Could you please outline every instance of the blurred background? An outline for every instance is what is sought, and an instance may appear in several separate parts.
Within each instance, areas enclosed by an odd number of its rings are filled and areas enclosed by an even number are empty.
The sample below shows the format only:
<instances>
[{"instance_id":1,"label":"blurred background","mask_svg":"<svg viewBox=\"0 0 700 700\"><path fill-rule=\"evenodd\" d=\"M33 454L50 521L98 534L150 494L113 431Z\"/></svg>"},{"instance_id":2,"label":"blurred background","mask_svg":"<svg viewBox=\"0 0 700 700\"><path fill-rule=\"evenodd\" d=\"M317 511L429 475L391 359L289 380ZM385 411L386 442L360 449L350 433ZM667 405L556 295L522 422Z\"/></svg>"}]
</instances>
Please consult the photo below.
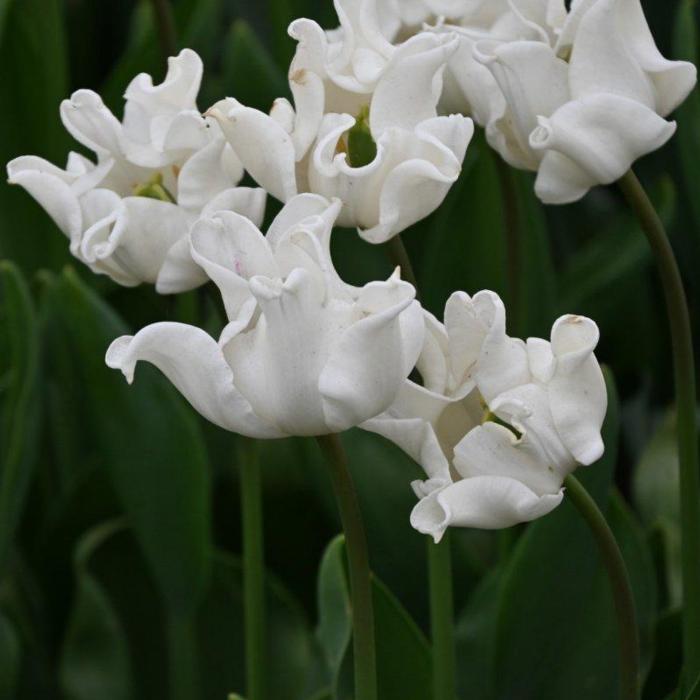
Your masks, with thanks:
<instances>
[{"instance_id":1,"label":"blurred background","mask_svg":"<svg viewBox=\"0 0 700 700\"><path fill-rule=\"evenodd\" d=\"M152 367L142 366L133 388L103 363L104 352L112 338L164 318L199 323L215 334L221 327L212 304L196 291L171 300L146 287L125 290L72 260L65 237L24 190L0 183L0 258L4 260L0 302L0 698L102 700L179 698L213 700L244 689L237 438L205 423ZM648 247L615 188L595 190L578 205L546 209L534 199L532 175L514 172L518 209L516 269L508 269L513 240L504 215L503 168L478 134L469 150L461 178L437 213L404 233L427 307L439 316L451 291L493 289L506 300L511 335L548 337L553 320L567 312L591 315L602 328L598 358L608 366L611 400L603 462L579 472L608 514L623 547L633 579L642 633L646 700L664 699L676 686L680 662L677 466L673 442L672 369L662 296ZM597 700L617 697L616 631L608 589L588 533L567 504L531 527L500 533L454 532L455 604L458 616L460 689L464 700ZM327 475L314 441L287 440L260 445L264 474L270 700L348 698L349 630L347 590L335 536L340 530ZM69 149L80 150L59 122L58 103L77 88L93 88L121 116L122 94L131 77L144 70L159 80L165 75L149 1L0 0L0 162L33 153L63 166ZM407 521L415 500L409 485L420 470L390 444L355 430L344 436L367 524L372 564L376 573L381 700L430 699L425 540ZM277 96L287 95L286 70L295 47L285 28L296 16L312 17L329 29L338 23L329 0L175 0L178 46L197 50L206 64L200 109L227 95L266 111ZM662 214L685 275L697 338L700 276L700 97L696 90L677 114L678 134L665 148L639 162L636 169ZM643 0L650 25L664 56L696 61L698 17L690 0ZM350 230L334 234L334 259L344 279L357 283L387 277L392 269L384 250L365 243ZM193 688L177 687L177 658L191 660ZM269 199L268 221L280 207ZM21 478L9 482L10 463Z\"/></svg>"}]
</instances>

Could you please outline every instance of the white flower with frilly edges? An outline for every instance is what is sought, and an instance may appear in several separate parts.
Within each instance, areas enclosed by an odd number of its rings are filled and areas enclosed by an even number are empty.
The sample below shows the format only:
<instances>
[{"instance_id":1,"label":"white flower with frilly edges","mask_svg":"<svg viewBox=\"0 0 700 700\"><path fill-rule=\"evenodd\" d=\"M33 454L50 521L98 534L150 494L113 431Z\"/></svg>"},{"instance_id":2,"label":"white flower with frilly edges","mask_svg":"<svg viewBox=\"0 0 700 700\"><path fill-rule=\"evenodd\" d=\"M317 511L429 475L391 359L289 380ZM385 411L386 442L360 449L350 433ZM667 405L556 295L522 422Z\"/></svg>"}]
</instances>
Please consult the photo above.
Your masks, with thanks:
<instances>
[{"instance_id":1,"label":"white flower with frilly edges","mask_svg":"<svg viewBox=\"0 0 700 700\"><path fill-rule=\"evenodd\" d=\"M436 107L442 90L442 75L448 59L457 46L455 38L433 34L419 34L398 47L392 46L382 32L374 0L349 0L335 2L342 26L334 32L325 32L313 20L299 19L290 25L290 34L300 42L288 76L296 107L283 98L276 101L269 115L247 107L230 98L217 103L209 113L219 121L223 131L253 178L272 195L285 202L299 192L311 192L340 199L343 205L338 222L340 226L356 226L365 239L379 244L436 210L459 175L462 162L474 129L471 120L461 115L438 116Z\"/></svg>"},{"instance_id":2,"label":"white flower with frilly edges","mask_svg":"<svg viewBox=\"0 0 700 700\"><path fill-rule=\"evenodd\" d=\"M131 382L137 361L145 359L158 367L201 414L220 427L252 437L273 438L294 435L314 436L346 430L386 410L414 366L424 341L424 317L412 286L394 275L387 282L374 282L358 289L345 284L336 275L330 256L330 234L341 205L314 195L299 195L287 203L264 236L251 221L234 212L221 212L196 222L191 233L191 254L219 287L230 319L218 343L202 329L184 324L164 322L148 326L134 336L124 336L114 341L107 352L107 365L120 369Z\"/></svg>"},{"instance_id":3,"label":"white flower with frilly edges","mask_svg":"<svg viewBox=\"0 0 700 700\"><path fill-rule=\"evenodd\" d=\"M9 182L22 186L41 204L70 241L71 253L99 273L106 274L122 285L133 286L143 282L155 283L160 293L173 293L192 288L206 281L206 276L191 260L185 239L190 226L200 215L223 209L236 210L260 222L264 213L265 193L260 189L235 187L244 173L240 162L224 139L216 123L202 118L195 103L202 76L202 62L197 54L187 48L169 61L167 77L157 86L147 74L138 75L127 87L124 117L121 123L92 90L79 90L61 104L61 120L75 139L96 154L96 164L75 152L70 154L65 171L36 156L19 157L8 164Z\"/></svg>"},{"instance_id":4,"label":"white flower with frilly edges","mask_svg":"<svg viewBox=\"0 0 700 700\"><path fill-rule=\"evenodd\" d=\"M413 483L420 500L410 517L414 527L439 541L447 527L504 528L545 515L562 502L564 478L581 464L588 465L600 458L604 449L600 431L608 403L603 375L593 352L598 340L598 329L591 320L577 316L563 316L553 326L550 342L533 337L526 342L506 336L505 311L499 296L491 292L481 292L472 298L459 291L447 301L444 326L428 313L425 344L417 366L425 385L407 381L391 409L361 426L394 441L423 467L429 480Z\"/></svg>"}]
</instances>

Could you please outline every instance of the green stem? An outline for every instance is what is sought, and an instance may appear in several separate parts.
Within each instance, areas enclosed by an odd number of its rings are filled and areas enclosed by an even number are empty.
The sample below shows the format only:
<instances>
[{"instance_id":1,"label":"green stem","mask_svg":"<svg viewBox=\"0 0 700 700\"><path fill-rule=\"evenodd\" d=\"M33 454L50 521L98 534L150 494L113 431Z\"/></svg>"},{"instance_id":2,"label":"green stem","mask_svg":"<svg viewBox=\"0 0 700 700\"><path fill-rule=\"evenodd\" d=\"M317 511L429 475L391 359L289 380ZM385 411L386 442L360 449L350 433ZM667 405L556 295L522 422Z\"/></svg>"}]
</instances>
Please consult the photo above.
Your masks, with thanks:
<instances>
[{"instance_id":1,"label":"green stem","mask_svg":"<svg viewBox=\"0 0 700 700\"><path fill-rule=\"evenodd\" d=\"M197 666L197 648L193 618L189 616L170 613L166 625L170 679L170 690L168 697L174 700L193 700L198 697Z\"/></svg>"},{"instance_id":2,"label":"green stem","mask_svg":"<svg viewBox=\"0 0 700 700\"><path fill-rule=\"evenodd\" d=\"M433 700L456 700L456 667L454 629L454 613L451 550L449 532L446 532L441 542L437 545L429 538L428 543L428 555L433 666Z\"/></svg>"},{"instance_id":3,"label":"green stem","mask_svg":"<svg viewBox=\"0 0 700 700\"><path fill-rule=\"evenodd\" d=\"M265 700L265 591L261 472L257 442L251 439L239 437L239 464L241 484L241 501L243 544L243 577L246 666L246 700Z\"/></svg>"},{"instance_id":4,"label":"green stem","mask_svg":"<svg viewBox=\"0 0 700 700\"><path fill-rule=\"evenodd\" d=\"M174 56L177 50L176 27L172 10L169 0L151 0L161 48L161 52L166 63L169 57Z\"/></svg>"},{"instance_id":5,"label":"green stem","mask_svg":"<svg viewBox=\"0 0 700 700\"><path fill-rule=\"evenodd\" d=\"M496 169L500 186L503 208L507 263L507 277L509 297L509 317L514 319L518 328L521 323L519 298L520 300L520 292L521 254L520 247L519 210L517 190L515 185L513 168L500 158L496 157Z\"/></svg>"},{"instance_id":6,"label":"green stem","mask_svg":"<svg viewBox=\"0 0 700 700\"><path fill-rule=\"evenodd\" d=\"M394 265L400 267L402 279L414 286L416 290L416 297L419 298L417 278L414 270L411 261L400 234L397 234L386 242L385 248L390 259Z\"/></svg>"},{"instance_id":7,"label":"green stem","mask_svg":"<svg viewBox=\"0 0 700 700\"><path fill-rule=\"evenodd\" d=\"M700 475L698 465L698 434L696 418L696 382L691 325L687 301L679 269L663 225L641 184L633 172L629 171L618 183L648 239L656 260L664 292L671 335L674 364L677 417L677 436L680 472L680 490L682 551L684 672L689 682L700 675Z\"/></svg>"},{"instance_id":8,"label":"green stem","mask_svg":"<svg viewBox=\"0 0 700 700\"><path fill-rule=\"evenodd\" d=\"M618 628L620 656L621 689L620 696L623 700L638 700L640 693L640 661L639 638L634 599L626 564L614 535L600 509L581 483L572 474L565 479L566 494L589 526L598 546L601 557L606 568L610 586L613 596Z\"/></svg>"},{"instance_id":9,"label":"green stem","mask_svg":"<svg viewBox=\"0 0 700 700\"><path fill-rule=\"evenodd\" d=\"M346 457L339 436L333 434L316 438L329 464L334 489L345 537L349 569L352 604L354 666L355 676L355 700L377 700L376 661L371 577L365 532L355 488L348 467Z\"/></svg>"}]
</instances>

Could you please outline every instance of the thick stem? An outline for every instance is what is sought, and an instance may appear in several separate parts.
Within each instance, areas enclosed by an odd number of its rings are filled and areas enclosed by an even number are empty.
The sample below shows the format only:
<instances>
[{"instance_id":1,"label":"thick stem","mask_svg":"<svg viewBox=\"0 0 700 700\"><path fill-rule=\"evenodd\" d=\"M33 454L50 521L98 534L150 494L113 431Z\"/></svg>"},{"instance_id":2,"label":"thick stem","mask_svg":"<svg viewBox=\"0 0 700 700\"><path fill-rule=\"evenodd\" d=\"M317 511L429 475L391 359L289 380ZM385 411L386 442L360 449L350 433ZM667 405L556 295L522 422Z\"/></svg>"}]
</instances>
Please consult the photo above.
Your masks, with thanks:
<instances>
[{"instance_id":1,"label":"thick stem","mask_svg":"<svg viewBox=\"0 0 700 700\"><path fill-rule=\"evenodd\" d=\"M438 545L428 538L428 553L433 673L433 700L456 700L456 668L454 626L454 612L451 553L449 532L448 531Z\"/></svg>"},{"instance_id":2,"label":"thick stem","mask_svg":"<svg viewBox=\"0 0 700 700\"><path fill-rule=\"evenodd\" d=\"M329 464L334 489L345 537L349 571L352 602L353 642L355 673L355 700L377 700L376 662L372 592L368 553L365 532L357 497L342 445L337 434L318 437L319 444Z\"/></svg>"},{"instance_id":3,"label":"thick stem","mask_svg":"<svg viewBox=\"0 0 700 700\"><path fill-rule=\"evenodd\" d=\"M195 626L193 617L171 613L166 622L167 645L168 651L170 690L168 697L174 700L193 700L198 697L199 691L197 677L197 648L195 634Z\"/></svg>"},{"instance_id":4,"label":"thick stem","mask_svg":"<svg viewBox=\"0 0 700 700\"><path fill-rule=\"evenodd\" d=\"M261 474L257 442L251 439L239 437L239 466L241 485L241 501L243 548L243 578L246 667L246 696L248 700L265 700L265 596L264 551Z\"/></svg>"},{"instance_id":5,"label":"thick stem","mask_svg":"<svg viewBox=\"0 0 700 700\"><path fill-rule=\"evenodd\" d=\"M166 63L169 57L174 56L177 51L176 27L171 5L169 0L151 0L161 48L161 52Z\"/></svg>"},{"instance_id":6,"label":"thick stem","mask_svg":"<svg viewBox=\"0 0 700 700\"><path fill-rule=\"evenodd\" d=\"M386 242L385 248L390 259L394 265L400 267L402 279L411 284L416 290L416 296L419 298L417 278L415 274L411 261L400 234L397 234Z\"/></svg>"},{"instance_id":7,"label":"thick stem","mask_svg":"<svg viewBox=\"0 0 700 700\"><path fill-rule=\"evenodd\" d=\"M515 320L518 329L521 323L519 298L520 300L521 249L519 222L519 210L517 190L515 185L513 168L500 158L496 157L496 169L499 181L503 206L507 264L507 276L509 299L509 316Z\"/></svg>"},{"instance_id":8,"label":"thick stem","mask_svg":"<svg viewBox=\"0 0 700 700\"><path fill-rule=\"evenodd\" d=\"M627 568L623 557L614 535L598 506L583 486L572 474L565 479L566 494L589 526L595 539L608 576L610 586L613 596L618 628L620 665L620 696L622 700L638 700L640 693L640 663L639 636L633 594Z\"/></svg>"},{"instance_id":9,"label":"thick stem","mask_svg":"<svg viewBox=\"0 0 700 700\"><path fill-rule=\"evenodd\" d=\"M655 257L664 292L671 335L674 364L677 422L677 436L680 472L680 495L682 534L683 626L684 669L687 680L691 682L700 675L700 476L698 464L698 434L696 418L696 381L690 316L680 271L663 225L652 204L634 173L630 170L618 183L647 237Z\"/></svg>"}]
</instances>

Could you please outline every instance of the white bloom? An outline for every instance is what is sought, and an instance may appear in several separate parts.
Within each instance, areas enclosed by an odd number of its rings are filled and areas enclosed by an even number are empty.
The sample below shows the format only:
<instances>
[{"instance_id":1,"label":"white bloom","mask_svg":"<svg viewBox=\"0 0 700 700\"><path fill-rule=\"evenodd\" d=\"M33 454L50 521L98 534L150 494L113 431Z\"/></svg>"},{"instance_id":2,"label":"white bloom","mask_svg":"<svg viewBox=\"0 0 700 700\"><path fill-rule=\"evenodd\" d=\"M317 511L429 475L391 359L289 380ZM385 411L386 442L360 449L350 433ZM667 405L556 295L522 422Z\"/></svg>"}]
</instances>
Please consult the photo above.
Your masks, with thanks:
<instances>
[{"instance_id":1,"label":"white bloom","mask_svg":"<svg viewBox=\"0 0 700 700\"><path fill-rule=\"evenodd\" d=\"M265 194L262 190L236 187L243 174L242 165L213 122L203 120L196 107L196 97L202 77L202 64L198 54L186 49L170 61L165 82L154 86L150 75L138 75L127 88L124 118L121 123L106 107L97 93L81 89L60 105L63 123L76 140L96 154L97 163L71 152L65 171L34 155L17 158L8 164L9 182L22 186L40 203L70 240L70 252L97 272L107 274L120 284L131 286L144 282L155 283L159 292L170 293L187 290L206 281L206 276L190 259L185 240L190 225L203 213L232 208L260 222L264 211Z\"/></svg>"},{"instance_id":2,"label":"white bloom","mask_svg":"<svg viewBox=\"0 0 700 700\"><path fill-rule=\"evenodd\" d=\"M696 68L690 63L667 60L659 53L649 29L639 0L577 0L562 24L560 9L552 15L557 20L552 28L532 21L532 27L540 26L540 34L525 40L503 39L495 35L474 45L474 56L489 69L504 99L503 109L493 108L488 115L486 128L489 141L511 165L538 172L536 192L545 203L559 204L579 200L594 185L612 183L623 175L636 159L662 146L674 133L676 124L665 119L689 94L696 82ZM540 0L540 23L546 4L545 0ZM491 107L499 101L492 97Z\"/></svg>"},{"instance_id":3,"label":"white bloom","mask_svg":"<svg viewBox=\"0 0 700 700\"><path fill-rule=\"evenodd\" d=\"M441 93L443 69L457 42L448 35L421 34L398 47L392 46L383 34L374 0L338 0L336 4L342 27L334 32L325 32L314 22L302 19L291 24L290 33L299 43L289 74L296 110L287 100L277 100L269 116L230 99L219 102L209 113L216 118L248 171L270 194L285 202L303 190L341 199L343 206L338 225L358 227L362 236L373 243L383 242L437 209L459 174L466 149L474 130L471 120L462 116L438 117L436 107Z\"/></svg>"},{"instance_id":4,"label":"white bloom","mask_svg":"<svg viewBox=\"0 0 700 700\"><path fill-rule=\"evenodd\" d=\"M590 319L564 315L553 326L550 342L532 337L526 342L506 336L505 311L498 295L483 291L471 298L458 291L447 301L444 326L428 314L425 345L417 366L425 383L422 387L408 380L391 409L361 426L395 442L424 467L429 480L413 484L420 499L411 516L413 527L439 540L448 526L500 528L537 518L553 510L562 500L564 478L580 464L589 464L599 459L604 450L600 430L607 406L607 396L602 373L593 353L598 340L598 329Z\"/></svg>"},{"instance_id":5,"label":"white bloom","mask_svg":"<svg viewBox=\"0 0 700 700\"><path fill-rule=\"evenodd\" d=\"M220 212L197 222L191 231L191 253L219 287L230 319L218 343L201 329L177 323L158 323L114 341L107 353L107 365L120 369L131 382L137 360L145 360L157 365L201 414L223 428L254 437L271 438L293 435L318 435L345 430L386 410L414 366L425 338L423 315L412 286L396 277L357 289L343 283L335 273L330 257L330 234L341 204L313 195L301 195L290 200L272 224L266 238L249 219L232 212Z\"/></svg>"}]
</instances>

